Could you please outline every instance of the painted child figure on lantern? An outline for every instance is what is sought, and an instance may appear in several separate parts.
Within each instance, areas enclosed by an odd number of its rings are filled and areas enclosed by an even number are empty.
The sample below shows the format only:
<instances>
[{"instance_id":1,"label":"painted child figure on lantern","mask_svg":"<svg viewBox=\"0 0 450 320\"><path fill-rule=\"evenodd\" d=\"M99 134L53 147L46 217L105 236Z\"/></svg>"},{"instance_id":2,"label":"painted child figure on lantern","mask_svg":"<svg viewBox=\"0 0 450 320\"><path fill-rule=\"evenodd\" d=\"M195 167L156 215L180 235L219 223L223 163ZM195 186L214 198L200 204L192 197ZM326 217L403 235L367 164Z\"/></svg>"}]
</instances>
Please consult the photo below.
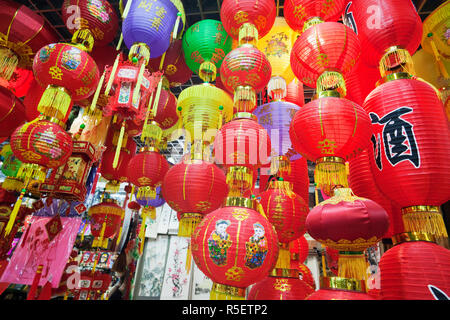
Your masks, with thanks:
<instances>
[{"instance_id":1,"label":"painted child figure on lantern","mask_svg":"<svg viewBox=\"0 0 450 320\"><path fill-rule=\"evenodd\" d=\"M229 220L217 220L215 230L211 234L208 240L208 246L210 254L211 259L219 266L226 265L227 255L227 251L231 244L230 235L226 231L227 227L231 224Z\"/></svg>"},{"instance_id":2,"label":"painted child figure on lantern","mask_svg":"<svg viewBox=\"0 0 450 320\"><path fill-rule=\"evenodd\" d=\"M248 268L254 269L260 267L263 263L268 251L268 246L267 241L265 235L265 230L263 226L256 222L253 226L254 230L254 234L250 237L248 242L246 242L246 255L245 259L246 261L245 266L250 267Z\"/></svg>"}]
</instances>

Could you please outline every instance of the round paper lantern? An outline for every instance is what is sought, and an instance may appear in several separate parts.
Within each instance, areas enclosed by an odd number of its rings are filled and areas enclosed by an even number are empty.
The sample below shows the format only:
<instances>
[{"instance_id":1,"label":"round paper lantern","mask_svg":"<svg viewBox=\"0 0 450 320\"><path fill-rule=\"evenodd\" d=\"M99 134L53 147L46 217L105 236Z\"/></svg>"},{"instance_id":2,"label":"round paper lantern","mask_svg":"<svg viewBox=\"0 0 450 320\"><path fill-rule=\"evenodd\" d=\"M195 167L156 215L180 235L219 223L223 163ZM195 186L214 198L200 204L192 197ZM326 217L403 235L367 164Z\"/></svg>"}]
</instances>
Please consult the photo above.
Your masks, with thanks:
<instances>
[{"instance_id":1,"label":"round paper lantern","mask_svg":"<svg viewBox=\"0 0 450 320\"><path fill-rule=\"evenodd\" d=\"M13 92L16 96L20 98L24 97L27 93L31 85L34 80L34 78L32 70L16 67L15 71L9 81L7 88ZM1 86L1 80L0 83Z\"/></svg>"},{"instance_id":2,"label":"round paper lantern","mask_svg":"<svg viewBox=\"0 0 450 320\"><path fill-rule=\"evenodd\" d=\"M94 240L91 247L98 247L107 248L109 238L113 238L120 230L121 222L125 214L125 210L121 207L112 199L104 199L101 203L94 205L89 208L88 213L91 219L91 228L90 226L91 234L94 236Z\"/></svg>"},{"instance_id":3,"label":"round paper lantern","mask_svg":"<svg viewBox=\"0 0 450 320\"><path fill-rule=\"evenodd\" d=\"M244 44L228 53L224 59L221 66L220 73L222 82L229 92L234 93L235 109L239 112L252 112L256 106L256 93L261 92L270 80L272 70L270 63L262 52L255 47L249 44Z\"/></svg>"},{"instance_id":4,"label":"round paper lantern","mask_svg":"<svg viewBox=\"0 0 450 320\"><path fill-rule=\"evenodd\" d=\"M33 64L33 70L36 81L43 87L47 88L44 92L38 106L38 111L48 116L55 117L62 121L70 112L71 102L85 99L92 95L95 90L99 80L99 72L96 64L92 57L85 51L74 45L63 43L54 43L45 46L36 54Z\"/></svg>"},{"instance_id":5,"label":"round paper lantern","mask_svg":"<svg viewBox=\"0 0 450 320\"><path fill-rule=\"evenodd\" d=\"M364 281L359 281L354 279L350 279L339 277L331 277L327 278L321 278L321 288L307 297L306 300L376 300L365 292L365 285Z\"/></svg>"},{"instance_id":6,"label":"round paper lantern","mask_svg":"<svg viewBox=\"0 0 450 320\"><path fill-rule=\"evenodd\" d=\"M395 245L383 254L379 263L381 279L381 300L447 300L450 295L450 280L448 276L450 269L450 251L432 242L424 241L415 241L412 240Z\"/></svg>"},{"instance_id":7,"label":"round paper lantern","mask_svg":"<svg viewBox=\"0 0 450 320\"><path fill-rule=\"evenodd\" d=\"M156 122L162 128L160 129L166 130L174 126L178 122L179 118L177 111L177 99L173 93L167 88L163 88L160 93L156 114L152 120Z\"/></svg>"},{"instance_id":8,"label":"round paper lantern","mask_svg":"<svg viewBox=\"0 0 450 320\"><path fill-rule=\"evenodd\" d=\"M184 161L172 167L165 175L162 190L163 195L170 207L177 212L178 218L180 220L179 233L180 236L190 236L203 217L203 216L220 207L228 193L228 187L226 181L225 174L215 165L206 161L196 159Z\"/></svg>"},{"instance_id":9,"label":"round paper lantern","mask_svg":"<svg viewBox=\"0 0 450 320\"><path fill-rule=\"evenodd\" d=\"M364 104L364 101L367 96L376 86L377 81L381 78L379 69L374 67L370 67L360 61L355 67L347 76L345 79L346 90L346 94L345 98L354 102L360 105Z\"/></svg>"},{"instance_id":10,"label":"round paper lantern","mask_svg":"<svg viewBox=\"0 0 450 320\"><path fill-rule=\"evenodd\" d=\"M315 177L315 183L329 195L333 185L348 186L344 161L353 158L368 146L371 132L370 118L363 108L347 99L334 97L324 97L312 101L302 107L295 115L290 126L290 136L293 148L309 160L316 162Z\"/></svg>"},{"instance_id":11,"label":"round paper lantern","mask_svg":"<svg viewBox=\"0 0 450 320\"><path fill-rule=\"evenodd\" d=\"M264 37L269 32L273 25L277 14L276 6L274 0L264 0L260 1L248 0L237 1L229 0L223 0L220 10L220 17L226 31L234 39L239 39L240 44L242 44L242 40L245 42Z\"/></svg>"},{"instance_id":12,"label":"round paper lantern","mask_svg":"<svg viewBox=\"0 0 450 320\"><path fill-rule=\"evenodd\" d=\"M123 21L122 26L123 39L126 46L130 49L135 44L143 43L147 46L150 52L149 58L155 58L159 57L169 48L171 35L175 25L178 10L174 4L170 1L157 0L153 2L132 1L127 15Z\"/></svg>"},{"instance_id":13,"label":"round paper lantern","mask_svg":"<svg viewBox=\"0 0 450 320\"><path fill-rule=\"evenodd\" d=\"M254 285L249 292L248 296L248 300L304 300L316 290L305 281L298 278L298 272L292 272L292 277L285 277L269 276Z\"/></svg>"},{"instance_id":14,"label":"round paper lantern","mask_svg":"<svg viewBox=\"0 0 450 320\"><path fill-rule=\"evenodd\" d=\"M26 109L23 103L10 91L4 87L0 87L0 126L1 128L0 137L8 138L12 132L20 125L25 122L24 114Z\"/></svg>"},{"instance_id":15,"label":"round paper lantern","mask_svg":"<svg viewBox=\"0 0 450 320\"><path fill-rule=\"evenodd\" d=\"M232 49L232 39L224 29L222 23L218 21L210 19L206 19L198 22L191 26L184 34L183 39L182 46L186 63L191 70L199 75L200 78L206 82L214 81L224 58Z\"/></svg>"},{"instance_id":16,"label":"round paper lantern","mask_svg":"<svg viewBox=\"0 0 450 320\"><path fill-rule=\"evenodd\" d=\"M192 72L186 64L186 63L182 46L182 39L176 39L171 42L169 47L165 53L164 58L163 64L161 70L160 67L162 57L154 58L149 60L148 67L151 72L155 72L159 70L164 71L164 76L168 79L170 87L174 87L179 86L187 82L192 76Z\"/></svg>"},{"instance_id":17,"label":"round paper lantern","mask_svg":"<svg viewBox=\"0 0 450 320\"><path fill-rule=\"evenodd\" d=\"M196 264L202 272L214 282L211 292L211 299L245 299L245 288L265 278L274 266L278 253L277 245L278 239L275 231L267 219L255 210L256 206L255 201L246 198L227 198L227 205L212 212L205 216L196 229L191 239L192 254Z\"/></svg>"},{"instance_id":18,"label":"round paper lantern","mask_svg":"<svg viewBox=\"0 0 450 320\"><path fill-rule=\"evenodd\" d=\"M32 65L34 54L46 44L58 41L58 37L51 27L45 22L44 18L26 6L16 2L7 0L2 0L0 3L2 10L0 14L0 32L2 36L0 43L0 61L2 61L2 69L0 72L0 81L6 88L10 79L17 67L30 69Z\"/></svg>"},{"instance_id":19,"label":"round paper lantern","mask_svg":"<svg viewBox=\"0 0 450 320\"><path fill-rule=\"evenodd\" d=\"M298 35L290 29L283 17L277 17L272 28L267 35L260 39L257 43L257 48L264 53L270 64L272 69L271 78L268 84L268 92L269 96L276 100L284 98L286 94L286 86L294 79L294 75L291 69L290 62L290 54L293 45Z\"/></svg>"},{"instance_id":20,"label":"round paper lantern","mask_svg":"<svg viewBox=\"0 0 450 320\"><path fill-rule=\"evenodd\" d=\"M290 82L287 86L286 91L286 95L283 100L297 105L297 106L301 107L303 106L305 102L304 95L303 83L302 83L296 78L294 78L294 80Z\"/></svg>"},{"instance_id":21,"label":"round paper lantern","mask_svg":"<svg viewBox=\"0 0 450 320\"><path fill-rule=\"evenodd\" d=\"M70 33L74 34L78 30L89 30L95 41L95 46L105 46L113 41L119 27L118 17L112 5L106 0L64 0L62 7L62 15L63 21Z\"/></svg>"},{"instance_id":22,"label":"round paper lantern","mask_svg":"<svg viewBox=\"0 0 450 320\"><path fill-rule=\"evenodd\" d=\"M299 270L299 278L304 281L314 289L316 288L316 286L314 278L310 269L304 264L299 264L297 269Z\"/></svg>"},{"instance_id":23,"label":"round paper lantern","mask_svg":"<svg viewBox=\"0 0 450 320\"><path fill-rule=\"evenodd\" d=\"M377 0L360 0L353 1L347 6L345 17L351 17L351 21L347 18L344 23L353 27L361 43L362 60L368 65L374 67L379 65L381 59L386 53L388 49L395 46L407 50L411 55L416 51L420 44L422 37L422 23L412 1L393 0L382 4Z\"/></svg>"},{"instance_id":24,"label":"round paper lantern","mask_svg":"<svg viewBox=\"0 0 450 320\"><path fill-rule=\"evenodd\" d=\"M140 150L141 151L129 161L127 172L128 181L138 187L138 191L137 198L140 199L147 197L156 198L156 187L161 185L165 175L169 169L169 164L163 155L159 153L158 149L150 147L145 147Z\"/></svg>"},{"instance_id":25,"label":"round paper lantern","mask_svg":"<svg viewBox=\"0 0 450 320\"><path fill-rule=\"evenodd\" d=\"M289 248L291 256L291 268L299 268L306 260L308 256L309 252L309 245L304 235L303 235L289 243Z\"/></svg>"},{"instance_id":26,"label":"round paper lantern","mask_svg":"<svg viewBox=\"0 0 450 320\"><path fill-rule=\"evenodd\" d=\"M306 0L286 0L283 8L284 16L288 25L295 31L299 33L303 31L304 25L309 19L318 18L324 21L337 21L344 10L346 2L345 0L320 0L316 1Z\"/></svg>"},{"instance_id":27,"label":"round paper lantern","mask_svg":"<svg viewBox=\"0 0 450 320\"><path fill-rule=\"evenodd\" d=\"M301 158L290 162L291 169L291 173L284 176L285 180L290 181L293 185L293 191L300 196L301 196L306 203L309 203L309 189L310 183L309 179L308 166L306 158Z\"/></svg>"},{"instance_id":28,"label":"round paper lantern","mask_svg":"<svg viewBox=\"0 0 450 320\"><path fill-rule=\"evenodd\" d=\"M450 156L450 133L442 102L432 87L423 81L405 78L383 83L372 91L365 100L364 107L371 117L373 130L372 142L374 147L369 149L369 156L373 174L380 191L389 199L402 208L402 217L406 231L428 232L436 236L447 237L447 232L441 216L439 206L450 198L450 165L447 160ZM399 77L409 77L404 74L393 74Z\"/></svg>"},{"instance_id":29,"label":"round paper lantern","mask_svg":"<svg viewBox=\"0 0 450 320\"><path fill-rule=\"evenodd\" d=\"M325 22L314 25L309 28L298 37L292 49L290 60L292 70L297 78L304 84L315 89L317 83L318 90L326 89L329 84L327 81L331 81L332 86L342 86L343 79L353 68L361 53L361 46L357 35L348 27L340 23L334 22Z\"/></svg>"}]
</instances>

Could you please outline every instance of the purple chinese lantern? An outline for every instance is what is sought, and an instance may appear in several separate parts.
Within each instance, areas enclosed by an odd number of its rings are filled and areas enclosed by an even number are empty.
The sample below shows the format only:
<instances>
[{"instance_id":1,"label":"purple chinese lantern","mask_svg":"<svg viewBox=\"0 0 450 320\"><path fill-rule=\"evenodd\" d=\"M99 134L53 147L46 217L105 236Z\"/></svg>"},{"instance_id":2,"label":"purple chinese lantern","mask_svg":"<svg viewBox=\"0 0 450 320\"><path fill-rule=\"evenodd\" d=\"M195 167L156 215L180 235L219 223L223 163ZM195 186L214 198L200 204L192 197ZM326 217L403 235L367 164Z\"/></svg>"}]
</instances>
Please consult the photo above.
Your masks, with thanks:
<instances>
[{"instance_id":1,"label":"purple chinese lantern","mask_svg":"<svg viewBox=\"0 0 450 320\"><path fill-rule=\"evenodd\" d=\"M143 213L145 214L149 214L150 219L155 219L156 217L156 212L155 208L162 206L165 202L165 199L162 197L161 188L159 185L156 189L156 197L153 199L148 198L144 198L140 199L136 198L136 202L143 207Z\"/></svg>"},{"instance_id":2,"label":"purple chinese lantern","mask_svg":"<svg viewBox=\"0 0 450 320\"><path fill-rule=\"evenodd\" d=\"M161 56L169 47L171 38L171 34L177 21L177 13L179 12L176 6L170 0L157 0L155 1L132 1L125 19L123 20L122 29L123 37L125 45L130 49L134 44L143 43L148 46L150 53L150 58L156 58Z\"/></svg>"}]
</instances>

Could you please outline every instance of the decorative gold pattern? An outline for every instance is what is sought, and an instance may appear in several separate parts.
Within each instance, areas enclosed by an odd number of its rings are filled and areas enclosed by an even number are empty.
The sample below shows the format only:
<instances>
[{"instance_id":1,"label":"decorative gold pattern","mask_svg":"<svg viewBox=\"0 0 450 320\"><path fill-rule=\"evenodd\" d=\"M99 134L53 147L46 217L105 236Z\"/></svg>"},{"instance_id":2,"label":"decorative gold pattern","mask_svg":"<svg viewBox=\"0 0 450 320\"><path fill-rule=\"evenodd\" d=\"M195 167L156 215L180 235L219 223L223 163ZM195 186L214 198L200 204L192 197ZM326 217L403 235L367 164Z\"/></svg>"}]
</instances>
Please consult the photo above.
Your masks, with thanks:
<instances>
[{"instance_id":1,"label":"decorative gold pattern","mask_svg":"<svg viewBox=\"0 0 450 320\"><path fill-rule=\"evenodd\" d=\"M231 267L233 268L228 269L226 273L225 274L227 280L239 282L242 278L242 277L245 273L242 268L235 266Z\"/></svg>"},{"instance_id":2,"label":"decorative gold pattern","mask_svg":"<svg viewBox=\"0 0 450 320\"><path fill-rule=\"evenodd\" d=\"M291 283L290 285L287 279L276 279L274 284L273 285L274 289L279 291L286 292L291 290Z\"/></svg>"}]
</instances>

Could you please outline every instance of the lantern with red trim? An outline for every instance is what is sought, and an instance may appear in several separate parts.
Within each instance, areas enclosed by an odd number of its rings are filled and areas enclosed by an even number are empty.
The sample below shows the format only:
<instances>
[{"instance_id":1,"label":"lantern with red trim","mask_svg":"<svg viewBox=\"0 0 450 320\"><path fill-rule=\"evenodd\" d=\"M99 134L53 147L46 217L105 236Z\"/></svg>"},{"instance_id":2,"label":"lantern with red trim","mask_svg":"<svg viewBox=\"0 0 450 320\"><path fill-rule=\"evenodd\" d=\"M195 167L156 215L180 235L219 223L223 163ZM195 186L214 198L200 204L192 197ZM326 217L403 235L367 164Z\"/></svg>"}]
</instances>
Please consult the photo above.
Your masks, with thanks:
<instances>
[{"instance_id":1,"label":"lantern with red trim","mask_svg":"<svg viewBox=\"0 0 450 320\"><path fill-rule=\"evenodd\" d=\"M306 300L376 300L372 297L366 293L366 289L365 282L361 280L357 280L348 278L338 277L323 277L319 280L321 281L320 290L316 291L306 298Z\"/></svg>"},{"instance_id":2,"label":"lantern with red trim","mask_svg":"<svg viewBox=\"0 0 450 320\"><path fill-rule=\"evenodd\" d=\"M45 22L44 18L26 6L9 0L1 0L0 4L2 11L0 15L0 33L2 36L0 42L0 63L2 67L0 71L0 86L9 87L9 82L17 67L30 69L33 62L33 58L37 51L47 44L58 41L58 37L49 24Z\"/></svg>"},{"instance_id":3,"label":"lantern with red trim","mask_svg":"<svg viewBox=\"0 0 450 320\"><path fill-rule=\"evenodd\" d=\"M95 237L91 247L108 248L108 240L114 237L119 231L124 216L125 210L121 207L112 199L104 199L101 203L91 206L88 211L91 221L91 234Z\"/></svg>"},{"instance_id":4,"label":"lantern with red trim","mask_svg":"<svg viewBox=\"0 0 450 320\"><path fill-rule=\"evenodd\" d=\"M315 206L309 213L306 220L307 229L309 234L323 245L340 251L338 271L338 276L346 278L350 278L362 280L367 278L367 265L363 251L367 248L376 244L383 236L388 229L389 220L386 211L379 205L373 201L368 199L354 196L350 188L339 188L335 190L335 195L329 199L322 202Z\"/></svg>"},{"instance_id":5,"label":"lantern with red trim","mask_svg":"<svg viewBox=\"0 0 450 320\"><path fill-rule=\"evenodd\" d=\"M62 7L62 17L63 21L70 33L74 34L78 30L83 30L90 33L95 42L95 46L105 46L113 41L119 28L119 24L117 15L112 5L107 0L98 0L94 1L90 0L64 0Z\"/></svg>"},{"instance_id":6,"label":"lantern with red trim","mask_svg":"<svg viewBox=\"0 0 450 320\"><path fill-rule=\"evenodd\" d=\"M425 82L413 79L407 73L395 73L386 77L387 82L383 83L370 93L366 99L364 107L372 119L373 133L372 140L374 148L369 148L369 155L372 171L376 182L382 193L401 208L404 231L409 232L427 232L439 238L448 237L439 206L450 198L450 165L447 160L450 156L450 133L442 102L432 87Z\"/></svg>"},{"instance_id":7,"label":"lantern with red trim","mask_svg":"<svg viewBox=\"0 0 450 320\"><path fill-rule=\"evenodd\" d=\"M275 231L267 219L255 210L257 206L256 200L238 197L228 197L225 206L206 215L195 230L191 240L192 253L196 264L203 273L214 282L210 296L212 300L233 299L245 299L245 288L252 284L264 279L275 264L278 253L277 243L278 239Z\"/></svg>"},{"instance_id":8,"label":"lantern with red trim","mask_svg":"<svg viewBox=\"0 0 450 320\"><path fill-rule=\"evenodd\" d=\"M16 128L25 122L23 115L25 112L25 107L21 101L10 91L3 87L0 87L0 122L1 130L0 137L4 137L6 138L10 136Z\"/></svg>"},{"instance_id":9,"label":"lantern with red trim","mask_svg":"<svg viewBox=\"0 0 450 320\"><path fill-rule=\"evenodd\" d=\"M337 21L340 17L345 8L346 2L345 0L313 0L315 1L307 0L287 0L284 4L283 11L287 24L295 31L299 33L303 32L305 28L305 24L307 25L318 19L325 21Z\"/></svg>"},{"instance_id":10,"label":"lantern with red trim","mask_svg":"<svg viewBox=\"0 0 450 320\"><path fill-rule=\"evenodd\" d=\"M397 239L393 239L394 246L383 254L379 263L381 279L381 300L448 300L450 295L450 280L447 273L450 272L450 251L436 244L432 236L422 233L402 233Z\"/></svg>"},{"instance_id":11,"label":"lantern with red trim","mask_svg":"<svg viewBox=\"0 0 450 320\"><path fill-rule=\"evenodd\" d=\"M253 42L265 36L271 29L277 15L277 9L274 0L264 0L260 1L250 0L235 1L231 0L224 0L221 6L220 13L220 17L226 31L234 40L239 40L239 44L246 42Z\"/></svg>"},{"instance_id":12,"label":"lantern with red trim","mask_svg":"<svg viewBox=\"0 0 450 320\"><path fill-rule=\"evenodd\" d=\"M370 142L371 127L370 118L362 107L347 99L329 96L314 100L305 105L295 114L290 127L290 135L293 146L297 151L309 160L316 162L315 179L317 186L327 194L331 195L331 188L335 185L348 186L345 162L358 154L367 147Z\"/></svg>"},{"instance_id":13,"label":"lantern with red trim","mask_svg":"<svg viewBox=\"0 0 450 320\"><path fill-rule=\"evenodd\" d=\"M219 208L223 203L228 192L228 187L226 182L225 175L215 164L195 158L191 160L186 160L176 165L169 170L165 176L162 188L163 197L171 208L176 211L180 222L178 233L179 236L190 237L197 226L205 215Z\"/></svg>"}]
</instances>

